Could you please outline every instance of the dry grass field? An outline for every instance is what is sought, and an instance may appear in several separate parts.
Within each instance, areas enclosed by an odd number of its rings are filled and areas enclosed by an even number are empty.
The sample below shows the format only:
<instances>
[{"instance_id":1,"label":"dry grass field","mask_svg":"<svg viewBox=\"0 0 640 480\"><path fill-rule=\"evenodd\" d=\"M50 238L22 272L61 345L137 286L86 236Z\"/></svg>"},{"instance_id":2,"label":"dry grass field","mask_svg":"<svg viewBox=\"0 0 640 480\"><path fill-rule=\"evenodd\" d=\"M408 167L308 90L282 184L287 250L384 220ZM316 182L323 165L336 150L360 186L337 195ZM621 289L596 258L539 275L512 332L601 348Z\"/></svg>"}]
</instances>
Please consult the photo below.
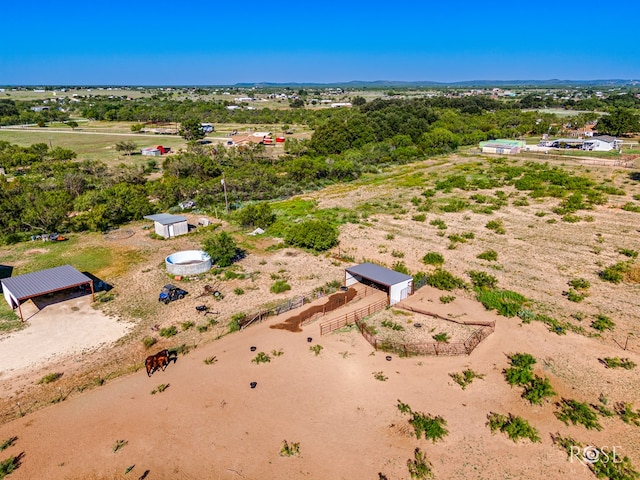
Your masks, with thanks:
<instances>
[{"instance_id":1,"label":"dry grass field","mask_svg":"<svg viewBox=\"0 0 640 480\"><path fill-rule=\"evenodd\" d=\"M91 272L114 287L107 302L95 304L102 314L132 325L127 335L108 345L80 351L64 348L37 366L0 375L0 440L18 437L0 456L25 454L11 478L92 479L146 478L151 479L378 478L409 479L408 460L413 461L415 447L426 453L436 478L467 479L520 478L533 479L596 478L589 468L567 454L551 439L558 433L587 445L614 447L640 470L640 428L614 412L616 405L633 404L625 410L629 420L640 406L640 369L606 368L601 359L619 357L640 364L639 285L632 276L617 284L604 281L598 273L611 264L634 259L628 255L639 249L638 213L621 209L640 189L634 170L565 162L563 167L625 191L591 210L578 212L582 220L569 223L553 212L560 200L552 198L528 198L508 185L480 193L505 196L506 202L496 212L419 210L419 200L431 180L487 162L487 158L457 155L408 165L303 196L299 200L314 200L318 209L345 208L357 214L358 222L340 226L340 245L328 254L313 255L289 248L270 249L279 239L251 237L216 219L240 241L248 253L227 276L171 281L164 270L164 258L173 251L197 248L203 236L198 232L168 241L151 240L143 223L126 226L133 235L112 239L98 234L72 237L78 248L110 253ZM563 335L541 322L502 317L485 310L469 288L443 292L425 286L408 299L414 306L456 319L496 321L496 330L468 356L399 358L375 351L356 330L348 328L321 338L317 320L296 333L268 328L287 314L227 335L230 319L306 294L330 281L343 281L345 266L369 260L389 267L403 263L410 273L433 271L421 261L428 251L442 254L445 269L469 283L468 270L483 271L495 277L499 287L520 293L528 299L526 308L568 325ZM508 385L503 372L515 352L535 356L534 374L548 378L555 394L538 405L521 398L522 388ZM397 313L393 308L369 319L379 331L409 339L415 321L422 323L421 336L447 332L453 340L466 334L461 325ZM563 423L555 415L563 398L611 409L613 416L598 416L601 430ZM485 426L490 412L520 416L536 428L541 442L515 441ZM396 407L401 400L415 411L445 418L448 435L438 442L417 439L407 417ZM142 364L149 352L181 346L181 355L164 370L147 377ZM40 245L16 252L4 246L0 255L25 269L38 257L49 255L54 246ZM159 288L170 281L191 292L185 299L164 306L156 301ZM568 300L569 281L578 278L589 281L582 301ZM470 369L482 376L463 390L449 375ZM10 335L28 334L47 313L47 306L30 319L26 328ZM614 321L614 329L599 331L591 326L600 314ZM276 279L286 279L292 289L275 295L268 290ZM206 284L216 285L225 298L198 297ZM176 326L177 335L167 338L158 336L159 329ZM478 191L453 191L452 195L468 201ZM497 253L496 261L481 260L478 255L491 249ZM51 383L37 383L51 372L64 374ZM146 350L143 337L156 337L157 343ZM194 308L205 303L213 314L203 315ZM499 219L504 234L486 227ZM267 363L254 361L260 351L271 358ZM404 331L386 327L390 321L403 325ZM445 294L456 298L447 304L438 299ZM280 454L285 441L292 447Z\"/></svg>"}]
</instances>

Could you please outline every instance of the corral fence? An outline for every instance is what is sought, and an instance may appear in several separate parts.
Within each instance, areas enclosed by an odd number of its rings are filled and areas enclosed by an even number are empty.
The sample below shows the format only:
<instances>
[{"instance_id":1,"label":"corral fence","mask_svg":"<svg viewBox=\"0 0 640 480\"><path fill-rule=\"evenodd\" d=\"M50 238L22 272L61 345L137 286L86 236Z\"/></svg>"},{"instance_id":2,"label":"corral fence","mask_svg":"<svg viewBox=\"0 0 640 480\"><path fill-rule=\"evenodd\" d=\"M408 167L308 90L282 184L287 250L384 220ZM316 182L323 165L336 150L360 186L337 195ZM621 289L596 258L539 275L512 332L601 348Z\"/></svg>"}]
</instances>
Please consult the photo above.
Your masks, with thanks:
<instances>
[{"instance_id":1,"label":"corral fence","mask_svg":"<svg viewBox=\"0 0 640 480\"><path fill-rule=\"evenodd\" d=\"M388 305L387 300L383 299L368 305L360 309L353 311L334 319L324 322L320 324L320 332L321 336L331 333L336 330L343 327L356 322L361 319L372 314L382 310Z\"/></svg>"},{"instance_id":2,"label":"corral fence","mask_svg":"<svg viewBox=\"0 0 640 480\"><path fill-rule=\"evenodd\" d=\"M422 342L408 343L396 342L380 339L369 331L366 323L358 318L355 322L364 338L377 350L394 353L402 357L406 357L418 355L431 355L442 356L469 355L477 346L480 342L494 332L495 328L495 324L491 323L481 327L473 332L468 338L463 341L457 342Z\"/></svg>"}]
</instances>

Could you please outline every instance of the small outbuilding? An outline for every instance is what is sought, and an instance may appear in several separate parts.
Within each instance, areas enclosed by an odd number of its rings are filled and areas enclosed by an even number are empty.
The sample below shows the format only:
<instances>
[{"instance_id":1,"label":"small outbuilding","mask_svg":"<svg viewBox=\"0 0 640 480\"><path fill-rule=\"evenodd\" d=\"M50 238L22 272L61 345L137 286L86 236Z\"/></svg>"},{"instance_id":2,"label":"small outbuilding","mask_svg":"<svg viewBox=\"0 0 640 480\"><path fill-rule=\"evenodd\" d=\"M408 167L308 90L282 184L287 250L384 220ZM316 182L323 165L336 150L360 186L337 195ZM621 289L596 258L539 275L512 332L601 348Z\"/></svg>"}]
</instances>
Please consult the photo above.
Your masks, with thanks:
<instances>
[{"instance_id":1,"label":"small outbuilding","mask_svg":"<svg viewBox=\"0 0 640 480\"><path fill-rule=\"evenodd\" d=\"M93 286L93 280L69 265L65 265L48 269L25 274L0 280L4 297L12 309L18 308L21 319L24 320L20 306L22 301L43 295L77 287L85 286L90 290L93 296L94 291Z\"/></svg>"},{"instance_id":2,"label":"small outbuilding","mask_svg":"<svg viewBox=\"0 0 640 480\"><path fill-rule=\"evenodd\" d=\"M170 238L188 233L188 227L187 218L181 215L163 214L156 214L144 216L144 218L154 221L155 233L165 238Z\"/></svg>"},{"instance_id":3,"label":"small outbuilding","mask_svg":"<svg viewBox=\"0 0 640 480\"><path fill-rule=\"evenodd\" d=\"M381 266L370 263L363 263L358 265L345 269L345 286L348 287L357 283L361 283L387 292L388 302L390 306L404 299L413 294L413 277Z\"/></svg>"}]
</instances>

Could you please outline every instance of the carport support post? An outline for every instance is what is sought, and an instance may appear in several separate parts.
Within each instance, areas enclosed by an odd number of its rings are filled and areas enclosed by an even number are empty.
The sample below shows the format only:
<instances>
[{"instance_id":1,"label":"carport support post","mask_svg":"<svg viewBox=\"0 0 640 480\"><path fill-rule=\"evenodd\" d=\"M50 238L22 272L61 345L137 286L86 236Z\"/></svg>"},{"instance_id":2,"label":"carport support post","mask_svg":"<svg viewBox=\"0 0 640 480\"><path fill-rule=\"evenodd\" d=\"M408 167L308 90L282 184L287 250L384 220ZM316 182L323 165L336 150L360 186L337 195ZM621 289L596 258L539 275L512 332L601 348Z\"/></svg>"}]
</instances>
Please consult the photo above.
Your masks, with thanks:
<instances>
[{"instance_id":1,"label":"carport support post","mask_svg":"<svg viewBox=\"0 0 640 480\"><path fill-rule=\"evenodd\" d=\"M91 290L92 296L92 302L95 302L95 295L93 281L89 282Z\"/></svg>"},{"instance_id":2,"label":"carport support post","mask_svg":"<svg viewBox=\"0 0 640 480\"><path fill-rule=\"evenodd\" d=\"M20 316L21 321L24 322L23 314L22 314L20 301L18 301L18 308Z\"/></svg>"}]
</instances>

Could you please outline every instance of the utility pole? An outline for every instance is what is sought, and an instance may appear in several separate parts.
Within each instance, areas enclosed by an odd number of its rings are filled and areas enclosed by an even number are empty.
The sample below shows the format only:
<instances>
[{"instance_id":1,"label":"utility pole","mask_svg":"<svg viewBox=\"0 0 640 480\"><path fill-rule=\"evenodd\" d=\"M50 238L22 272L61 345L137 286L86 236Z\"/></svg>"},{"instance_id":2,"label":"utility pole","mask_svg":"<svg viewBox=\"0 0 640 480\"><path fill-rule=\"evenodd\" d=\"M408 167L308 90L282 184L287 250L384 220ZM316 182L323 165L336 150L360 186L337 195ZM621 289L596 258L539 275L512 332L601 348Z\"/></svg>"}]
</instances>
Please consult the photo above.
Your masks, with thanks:
<instances>
[{"instance_id":1,"label":"utility pole","mask_svg":"<svg viewBox=\"0 0 640 480\"><path fill-rule=\"evenodd\" d=\"M221 180L223 187L225 199L225 204L226 212L227 216L229 212L228 200L227 196L226 183L224 177Z\"/></svg>"}]
</instances>

